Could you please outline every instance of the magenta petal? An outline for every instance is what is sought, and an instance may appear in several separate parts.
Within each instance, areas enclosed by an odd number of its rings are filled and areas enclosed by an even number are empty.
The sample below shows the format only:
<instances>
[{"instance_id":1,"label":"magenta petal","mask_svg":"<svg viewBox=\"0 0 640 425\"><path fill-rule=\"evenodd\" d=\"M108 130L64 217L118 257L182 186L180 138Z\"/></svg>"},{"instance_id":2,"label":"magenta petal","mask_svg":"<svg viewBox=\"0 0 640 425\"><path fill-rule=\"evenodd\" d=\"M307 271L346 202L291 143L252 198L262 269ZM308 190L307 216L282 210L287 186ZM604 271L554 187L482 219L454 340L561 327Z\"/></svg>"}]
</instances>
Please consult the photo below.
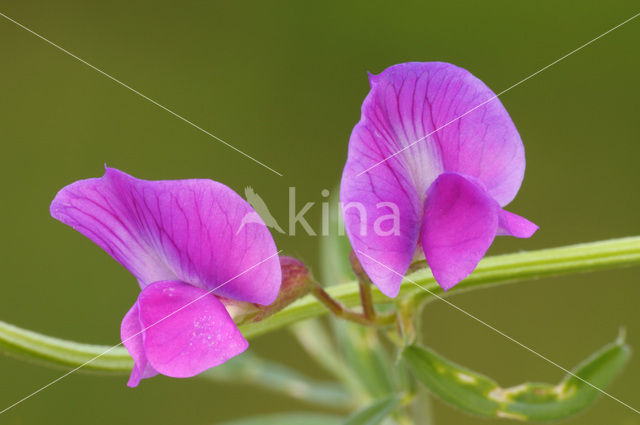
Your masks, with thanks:
<instances>
[{"instance_id":1,"label":"magenta petal","mask_svg":"<svg viewBox=\"0 0 640 425\"><path fill-rule=\"evenodd\" d=\"M77 230L99 245L137 277L142 288L152 282L163 280L180 280L207 289L215 289L216 294L241 301L269 304L276 298L279 290L281 274L275 243L266 226L254 220L241 227L243 218L255 212L249 204L229 188L220 183L208 180L147 181L134 178L116 169L107 168L104 177L78 181L62 189L51 204L52 216Z\"/></svg>"},{"instance_id":2,"label":"magenta petal","mask_svg":"<svg viewBox=\"0 0 640 425\"><path fill-rule=\"evenodd\" d=\"M134 366L127 384L130 387L136 387L142 378L148 378L157 375L158 372L151 367L147 360L144 348L143 328L140 323L138 305L137 301L132 308L128 311L123 320L121 326L121 339L124 345L134 360Z\"/></svg>"},{"instance_id":3,"label":"magenta petal","mask_svg":"<svg viewBox=\"0 0 640 425\"><path fill-rule=\"evenodd\" d=\"M447 63L430 62L426 63L407 63L391 66L378 75L369 75L371 90L363 102L361 118L351 133L348 155L341 183L341 197L347 234L364 269L375 284L388 296L397 294L402 276L413 259L420 233L420 227L426 191L441 173L453 172L472 177L487 191L489 196L503 206L513 199L521 184L525 168L524 149L517 130L502 104L485 84L466 70ZM376 231L375 224L390 213L389 203L398 209L399 231L391 235Z\"/></svg>"},{"instance_id":4,"label":"magenta petal","mask_svg":"<svg viewBox=\"0 0 640 425\"><path fill-rule=\"evenodd\" d=\"M383 156L372 154L377 138L374 130L358 125L352 134L349 149L349 157L342 176L340 197L346 232L353 248L363 268L373 283L387 296L394 297L398 294L402 278L409 266L414 255L419 235L419 226L422 204L421 197L415 189L409 171L399 164L399 160L395 158L375 168L363 175L358 175L380 160Z\"/></svg>"},{"instance_id":5,"label":"magenta petal","mask_svg":"<svg viewBox=\"0 0 640 425\"><path fill-rule=\"evenodd\" d=\"M216 296L202 289L178 281L165 281L150 284L141 293L138 300L140 322L144 330L144 349L146 357L154 369L165 375L173 377L189 377L222 363L246 350L248 343L237 328L224 306Z\"/></svg>"},{"instance_id":6,"label":"magenta petal","mask_svg":"<svg viewBox=\"0 0 640 425\"><path fill-rule=\"evenodd\" d=\"M377 166L392 168L392 173L398 175L399 184L404 184L405 175L409 175L411 184L421 196L441 172L455 172L473 177L481 181L491 196L503 207L514 198L522 182L525 166L524 149L519 135L509 115L495 94L480 80L467 71L451 64L438 62L407 63L391 66L378 75L370 76L371 90L362 105L362 118L355 128L350 141L348 165L351 161L366 163L369 167L393 155L393 159ZM361 141L363 134L369 136Z\"/></svg>"},{"instance_id":7,"label":"magenta petal","mask_svg":"<svg viewBox=\"0 0 640 425\"><path fill-rule=\"evenodd\" d=\"M484 189L459 174L445 173L440 176L428 190L425 204L421 235L421 239L426 259L436 280L443 289L448 290L471 273L490 246L496 234L498 223L498 214L500 210L498 203L489 196Z\"/></svg>"},{"instance_id":8,"label":"magenta petal","mask_svg":"<svg viewBox=\"0 0 640 425\"><path fill-rule=\"evenodd\" d=\"M522 217L505 210L501 210L499 214L499 223L497 231L497 235L513 236L519 238L530 238L539 228L537 225Z\"/></svg>"},{"instance_id":9,"label":"magenta petal","mask_svg":"<svg viewBox=\"0 0 640 425\"><path fill-rule=\"evenodd\" d=\"M373 283L387 296L394 297L398 294L402 278L411 262L415 252L419 235L419 223L422 205L421 198L411 184L410 177L402 167L392 168L388 164L378 167L364 175L357 175L376 161L367 156L361 157L353 152L373 140L373 135L362 129L356 129L352 135L350 146L350 157L344 170L341 186L341 202L346 232L353 248L363 268Z\"/></svg>"},{"instance_id":10,"label":"magenta petal","mask_svg":"<svg viewBox=\"0 0 640 425\"><path fill-rule=\"evenodd\" d=\"M517 130L508 113L496 95L480 80L467 71L451 64L438 62L396 64L373 78L372 90L363 105L363 118L359 125L370 122L375 123L382 136L383 144L396 153L399 147L411 146L400 154L414 178L419 193L424 194L435 178L442 172L455 172L478 179L494 199L502 206L508 204L516 195L523 179L525 166L524 148Z\"/></svg>"},{"instance_id":11,"label":"magenta petal","mask_svg":"<svg viewBox=\"0 0 640 425\"><path fill-rule=\"evenodd\" d=\"M361 175L360 174L383 158L376 150L376 144L379 140L374 129L359 124L352 133L349 146L349 156L342 176L340 197L346 232L353 248L363 268L373 283L387 296L394 297L398 294L402 278L411 262L415 252L419 235L419 227L422 205L422 198L415 188L409 170L402 165L400 159L395 158Z\"/></svg>"}]
</instances>

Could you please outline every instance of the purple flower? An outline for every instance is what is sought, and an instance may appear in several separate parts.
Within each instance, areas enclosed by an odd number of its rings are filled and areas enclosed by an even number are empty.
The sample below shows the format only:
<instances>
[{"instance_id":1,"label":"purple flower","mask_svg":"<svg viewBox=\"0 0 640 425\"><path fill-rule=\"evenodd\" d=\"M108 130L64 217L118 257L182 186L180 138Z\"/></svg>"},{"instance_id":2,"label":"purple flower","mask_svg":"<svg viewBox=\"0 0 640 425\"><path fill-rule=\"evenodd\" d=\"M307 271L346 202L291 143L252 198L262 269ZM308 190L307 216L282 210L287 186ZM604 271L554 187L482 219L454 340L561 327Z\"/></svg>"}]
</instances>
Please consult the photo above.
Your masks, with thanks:
<instances>
[{"instance_id":1,"label":"purple flower","mask_svg":"<svg viewBox=\"0 0 640 425\"><path fill-rule=\"evenodd\" d=\"M242 353L248 345L225 308L225 299L267 305L277 298L281 281L281 272L275 244L264 223L252 223L239 230L243 217L254 212L247 202L225 185L209 180L147 181L134 178L116 169L107 168L104 177L78 181L62 189L53 200L50 210L53 217L79 231L101 247L136 277L142 290L136 302L123 319L121 330L122 341L136 363L127 384L133 388L143 379L160 373L172 377L190 377Z\"/></svg>"},{"instance_id":2,"label":"purple flower","mask_svg":"<svg viewBox=\"0 0 640 425\"><path fill-rule=\"evenodd\" d=\"M398 295L402 277L418 252L419 244L437 282L446 291L472 272L498 234L528 238L539 228L526 219L501 209L515 197L523 179L525 167L524 149L518 133L505 108L486 85L467 71L448 63L400 63L370 77L371 90L363 103L361 119L351 134L348 156L341 183L341 199L347 234L363 268L382 292L391 297Z\"/></svg>"}]
</instances>

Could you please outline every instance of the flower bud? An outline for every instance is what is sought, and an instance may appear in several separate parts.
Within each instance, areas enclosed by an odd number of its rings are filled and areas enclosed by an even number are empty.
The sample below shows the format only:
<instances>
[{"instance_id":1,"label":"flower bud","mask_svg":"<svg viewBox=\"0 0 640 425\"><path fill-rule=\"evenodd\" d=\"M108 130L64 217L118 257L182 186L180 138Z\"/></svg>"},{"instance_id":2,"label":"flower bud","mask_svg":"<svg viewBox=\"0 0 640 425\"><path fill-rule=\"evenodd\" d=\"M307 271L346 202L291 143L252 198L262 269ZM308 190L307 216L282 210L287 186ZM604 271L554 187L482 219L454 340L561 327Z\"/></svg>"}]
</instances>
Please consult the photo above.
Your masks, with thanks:
<instances>
[{"instance_id":1,"label":"flower bud","mask_svg":"<svg viewBox=\"0 0 640 425\"><path fill-rule=\"evenodd\" d=\"M261 311L252 318L253 323L259 321L275 313L308 293L310 289L310 273L305 264L296 258L285 256L281 256L280 261L282 276L282 281L279 294L276 300L271 305L265 306L255 306Z\"/></svg>"}]
</instances>

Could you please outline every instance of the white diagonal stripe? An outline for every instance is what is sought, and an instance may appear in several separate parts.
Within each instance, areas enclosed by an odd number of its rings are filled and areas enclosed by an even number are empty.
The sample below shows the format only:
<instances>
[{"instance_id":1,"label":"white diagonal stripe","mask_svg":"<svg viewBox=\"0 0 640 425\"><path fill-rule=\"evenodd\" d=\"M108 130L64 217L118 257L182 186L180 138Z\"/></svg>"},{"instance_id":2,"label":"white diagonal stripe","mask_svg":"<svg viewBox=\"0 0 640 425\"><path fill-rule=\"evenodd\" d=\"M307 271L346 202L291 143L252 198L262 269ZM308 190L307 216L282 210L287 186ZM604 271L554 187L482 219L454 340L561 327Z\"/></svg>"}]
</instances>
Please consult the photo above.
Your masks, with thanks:
<instances>
[{"instance_id":1,"label":"white diagonal stripe","mask_svg":"<svg viewBox=\"0 0 640 425\"><path fill-rule=\"evenodd\" d=\"M640 13L638 13L629 18L587 42L542 68L533 73L490 98L455 118L451 120L424 136L416 140L394 153L361 172L356 176L360 176L401 153L453 123L488 103L498 98L509 91L525 82L563 60L617 29L638 17Z\"/></svg>"},{"instance_id":2,"label":"white diagonal stripe","mask_svg":"<svg viewBox=\"0 0 640 425\"><path fill-rule=\"evenodd\" d=\"M183 121L196 129L221 143L272 172L282 177L284 175L277 171L250 155L232 145L226 141L201 127L179 114L149 97L109 74L79 57L24 25L1 12L0 13L1 16L44 41L104 76L160 108L177 118Z\"/></svg>"},{"instance_id":3,"label":"white diagonal stripe","mask_svg":"<svg viewBox=\"0 0 640 425\"><path fill-rule=\"evenodd\" d=\"M279 251L264 259L209 291L177 309L133 335L119 343L109 348L103 352L52 381L0 411L0 415L4 413L58 382L77 371L88 364L92 362L116 348L122 345L127 341L135 337L168 318L172 316L199 300L211 294L218 289L248 272L259 265L278 255L282 251Z\"/></svg>"}]
</instances>

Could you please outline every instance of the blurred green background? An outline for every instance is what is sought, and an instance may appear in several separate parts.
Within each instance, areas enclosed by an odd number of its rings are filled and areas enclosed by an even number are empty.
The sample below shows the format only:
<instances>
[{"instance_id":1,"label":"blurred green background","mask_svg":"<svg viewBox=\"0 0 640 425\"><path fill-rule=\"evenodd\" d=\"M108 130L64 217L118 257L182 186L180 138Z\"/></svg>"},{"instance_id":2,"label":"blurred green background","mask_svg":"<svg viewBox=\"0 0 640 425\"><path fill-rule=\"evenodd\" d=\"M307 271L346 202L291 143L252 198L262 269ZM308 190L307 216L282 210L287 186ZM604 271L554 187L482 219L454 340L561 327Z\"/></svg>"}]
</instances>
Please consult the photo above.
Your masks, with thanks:
<instances>
[{"instance_id":1,"label":"blurred green background","mask_svg":"<svg viewBox=\"0 0 640 425\"><path fill-rule=\"evenodd\" d=\"M1 11L283 173L278 177L0 17L1 68L0 137L2 147L0 229L0 264L3 273L0 320L63 338L110 345L119 342L120 321L137 296L138 288L132 276L91 242L49 217L48 206L56 191L73 180L101 175L104 162L141 178L164 179L198 177L218 180L241 192L251 184L281 223L286 223L288 186L297 187L297 203L316 202L308 217L316 226L320 219L321 189L332 189L339 180L351 129L359 118L361 102L368 91L366 71L378 72L395 62L445 60L468 69L499 92L639 11L636 0L610 2L436 1L393 2L373 1L169 2L1 1ZM640 233L639 167L640 93L640 17L501 97L525 141L528 165L523 187L510 209L538 223L542 229L530 240L499 238L492 248L493 253L540 248ZM621 325L627 326L629 343L640 353L638 268L535 281L453 296L453 302L568 368L615 337ZM77 374L66 378L0 417L1 424L113 423L208 424L246 414L308 409L302 404L243 386L218 386L197 380L152 379L133 390L125 386L126 377ZM527 380L557 382L564 373L442 303L432 303L424 314L426 342L451 359L490 375L506 386ZM0 356L0 410L63 373ZM285 330L251 341L254 351L323 378ZM587 412L567 424L640 424L640 416L603 397ZM609 391L636 408L640 407L640 358L637 354ZM318 238L306 236L300 227L296 236L275 235L279 247L317 267ZM438 424L489 424L493 422L471 418L437 401L435 411Z\"/></svg>"}]
</instances>

